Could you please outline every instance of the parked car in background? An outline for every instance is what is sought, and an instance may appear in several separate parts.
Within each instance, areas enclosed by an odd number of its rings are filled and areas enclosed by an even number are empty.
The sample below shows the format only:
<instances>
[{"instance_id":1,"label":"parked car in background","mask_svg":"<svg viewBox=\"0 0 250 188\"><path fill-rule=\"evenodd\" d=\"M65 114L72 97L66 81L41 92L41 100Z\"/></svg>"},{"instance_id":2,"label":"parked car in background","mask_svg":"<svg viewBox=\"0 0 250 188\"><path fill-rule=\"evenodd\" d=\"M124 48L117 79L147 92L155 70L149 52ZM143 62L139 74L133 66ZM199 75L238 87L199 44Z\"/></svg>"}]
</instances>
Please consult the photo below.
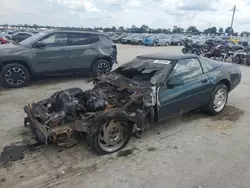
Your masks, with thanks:
<instances>
[{"instance_id":1,"label":"parked car in background","mask_svg":"<svg viewBox=\"0 0 250 188\"><path fill-rule=\"evenodd\" d=\"M3 44L7 44L8 42L7 38L3 37L0 37L0 45Z\"/></svg>"},{"instance_id":2,"label":"parked car in background","mask_svg":"<svg viewBox=\"0 0 250 188\"><path fill-rule=\"evenodd\" d=\"M157 44L156 42L157 46L169 46L172 42L172 38L169 36L161 35L163 36L158 36L157 39Z\"/></svg>"},{"instance_id":3,"label":"parked car in background","mask_svg":"<svg viewBox=\"0 0 250 188\"><path fill-rule=\"evenodd\" d=\"M109 73L114 63L117 63L117 49L115 44L103 33L97 33L74 31L51 30L53 31L45 31L34 35L19 43L19 45L12 44L8 44L0 46L0 73L2 84L6 87L21 87L29 83L31 77L38 75L73 73L87 74L91 73L95 76Z\"/></svg>"},{"instance_id":4,"label":"parked car in background","mask_svg":"<svg viewBox=\"0 0 250 188\"><path fill-rule=\"evenodd\" d=\"M24 32L20 32L18 33L17 33L12 36L12 40L16 42L17 43L18 43L32 36L33 34L34 33Z\"/></svg>"},{"instance_id":5,"label":"parked car in background","mask_svg":"<svg viewBox=\"0 0 250 188\"><path fill-rule=\"evenodd\" d=\"M121 39L121 43L124 44L132 44L132 41L135 36L136 38L136 34L131 34Z\"/></svg>"},{"instance_id":6,"label":"parked car in background","mask_svg":"<svg viewBox=\"0 0 250 188\"><path fill-rule=\"evenodd\" d=\"M0 37L5 38L8 40L11 39L11 35L6 32L1 32L0 35Z\"/></svg>"},{"instance_id":7,"label":"parked car in background","mask_svg":"<svg viewBox=\"0 0 250 188\"><path fill-rule=\"evenodd\" d=\"M157 36L153 35L150 36L145 38L144 37L143 44L146 46L157 46L157 42L158 42Z\"/></svg>"},{"instance_id":8,"label":"parked car in background","mask_svg":"<svg viewBox=\"0 0 250 188\"><path fill-rule=\"evenodd\" d=\"M171 45L178 46L184 45L184 42L180 39L182 38L176 37L172 37L171 41Z\"/></svg>"},{"instance_id":9,"label":"parked car in background","mask_svg":"<svg viewBox=\"0 0 250 188\"><path fill-rule=\"evenodd\" d=\"M144 36L145 35L138 35L133 38L132 39L131 43L134 45L142 45L143 44Z\"/></svg>"}]
</instances>

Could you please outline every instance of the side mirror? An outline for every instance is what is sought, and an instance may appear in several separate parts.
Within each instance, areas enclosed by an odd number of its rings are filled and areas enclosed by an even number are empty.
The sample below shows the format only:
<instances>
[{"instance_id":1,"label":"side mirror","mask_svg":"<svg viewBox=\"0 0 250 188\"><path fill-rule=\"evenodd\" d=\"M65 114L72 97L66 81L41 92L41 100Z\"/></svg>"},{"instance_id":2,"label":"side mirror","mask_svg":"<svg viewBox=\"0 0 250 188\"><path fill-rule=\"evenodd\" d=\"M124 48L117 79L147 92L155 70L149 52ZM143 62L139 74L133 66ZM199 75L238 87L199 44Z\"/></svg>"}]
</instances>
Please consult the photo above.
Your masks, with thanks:
<instances>
[{"instance_id":1,"label":"side mirror","mask_svg":"<svg viewBox=\"0 0 250 188\"><path fill-rule=\"evenodd\" d=\"M184 85L184 81L183 80L175 79L170 79L167 84L167 86L173 87L176 86Z\"/></svg>"},{"instance_id":2,"label":"side mirror","mask_svg":"<svg viewBox=\"0 0 250 188\"><path fill-rule=\"evenodd\" d=\"M41 42L37 42L36 45L35 43L33 47L36 48L42 48L46 46L45 44Z\"/></svg>"}]
</instances>

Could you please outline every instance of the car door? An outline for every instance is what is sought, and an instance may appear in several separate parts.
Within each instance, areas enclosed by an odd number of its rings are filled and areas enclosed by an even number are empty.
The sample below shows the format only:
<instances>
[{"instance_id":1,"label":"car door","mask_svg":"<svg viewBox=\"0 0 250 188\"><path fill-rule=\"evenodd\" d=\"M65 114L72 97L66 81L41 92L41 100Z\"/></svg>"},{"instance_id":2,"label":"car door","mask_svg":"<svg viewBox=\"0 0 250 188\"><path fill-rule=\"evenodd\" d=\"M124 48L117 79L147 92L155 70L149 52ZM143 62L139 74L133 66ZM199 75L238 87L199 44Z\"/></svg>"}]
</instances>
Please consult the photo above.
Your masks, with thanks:
<instances>
[{"instance_id":1,"label":"car door","mask_svg":"<svg viewBox=\"0 0 250 188\"><path fill-rule=\"evenodd\" d=\"M96 59L99 54L99 48L97 47L99 40L98 35L94 34L84 33L70 33L69 40L70 46L71 44L69 51L69 56L71 63L69 64L69 68L74 70L77 71L81 71L81 69L87 69L91 67L91 63Z\"/></svg>"},{"instance_id":2,"label":"car door","mask_svg":"<svg viewBox=\"0 0 250 188\"><path fill-rule=\"evenodd\" d=\"M33 44L32 51L34 63L35 70L37 73L50 72L55 72L68 71L70 62L68 50L69 49L68 38L68 33L64 32L57 32L59 33L54 33L44 37L44 38L38 41L40 43L44 44L44 47L38 48L35 47L35 44Z\"/></svg>"},{"instance_id":3,"label":"car door","mask_svg":"<svg viewBox=\"0 0 250 188\"><path fill-rule=\"evenodd\" d=\"M159 120L162 120L171 117L175 116L180 115L191 110L201 107L206 104L207 104L214 84L210 83L208 76L203 72L203 71L199 61L197 58L192 58L190 59L179 60L176 64L168 79L169 80L179 80L182 85L169 86L168 84L160 87L158 93L159 108L158 116Z\"/></svg>"}]
</instances>

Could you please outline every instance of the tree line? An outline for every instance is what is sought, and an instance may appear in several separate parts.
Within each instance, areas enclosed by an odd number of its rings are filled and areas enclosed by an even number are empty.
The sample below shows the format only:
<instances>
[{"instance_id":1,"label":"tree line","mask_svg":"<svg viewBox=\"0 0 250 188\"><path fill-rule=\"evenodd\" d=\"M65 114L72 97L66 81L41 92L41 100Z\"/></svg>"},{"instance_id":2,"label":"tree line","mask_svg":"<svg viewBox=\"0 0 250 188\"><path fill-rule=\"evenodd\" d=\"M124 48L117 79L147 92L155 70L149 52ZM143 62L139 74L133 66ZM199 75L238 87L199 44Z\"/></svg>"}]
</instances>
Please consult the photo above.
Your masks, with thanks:
<instances>
[{"instance_id":1,"label":"tree line","mask_svg":"<svg viewBox=\"0 0 250 188\"><path fill-rule=\"evenodd\" d=\"M145 24L139 27L135 26L137 25L133 25L130 27L124 27L122 26L118 27L112 26L114 27L97 27L93 28L75 27L64 27L44 26L39 25L35 24L34 25L24 24L25 25L20 24L16 25L12 25L4 24L5 25L0 25L1 26L6 27L10 26L11 27L23 27L33 29L45 28L50 29L57 29L76 30L95 31L114 32L120 32L141 33L160 33L171 34L169 33L177 34L186 33L194 35L197 35L202 33L207 34L214 34L214 35L226 33L229 35L231 34L235 36L236 36L240 35L236 32L234 32L233 28L229 27L228 27L224 29L222 27L218 28L213 26L202 31L198 29L195 26L191 26L186 29L176 26L172 28L151 28ZM245 31L240 34L241 35L250 35L250 32Z\"/></svg>"}]
</instances>

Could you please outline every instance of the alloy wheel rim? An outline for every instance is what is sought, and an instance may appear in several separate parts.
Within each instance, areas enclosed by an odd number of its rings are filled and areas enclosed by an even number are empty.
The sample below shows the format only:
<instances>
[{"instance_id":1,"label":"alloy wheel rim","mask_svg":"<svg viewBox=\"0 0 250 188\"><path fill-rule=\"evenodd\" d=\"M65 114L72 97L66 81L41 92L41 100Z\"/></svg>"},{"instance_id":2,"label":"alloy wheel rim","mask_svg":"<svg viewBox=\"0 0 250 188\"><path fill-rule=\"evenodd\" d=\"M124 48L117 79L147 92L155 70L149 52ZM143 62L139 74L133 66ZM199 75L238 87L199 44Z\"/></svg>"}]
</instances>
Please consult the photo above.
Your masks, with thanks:
<instances>
[{"instance_id":1,"label":"alloy wheel rim","mask_svg":"<svg viewBox=\"0 0 250 188\"><path fill-rule=\"evenodd\" d=\"M227 91L223 88L220 89L215 93L213 103L213 109L217 112L219 112L225 107L227 99Z\"/></svg>"},{"instance_id":2,"label":"alloy wheel rim","mask_svg":"<svg viewBox=\"0 0 250 188\"><path fill-rule=\"evenodd\" d=\"M104 74L108 74L110 70L110 66L107 64L109 63L103 62L99 64L98 63L97 70L97 75L100 76Z\"/></svg>"},{"instance_id":3,"label":"alloy wheel rim","mask_svg":"<svg viewBox=\"0 0 250 188\"><path fill-rule=\"evenodd\" d=\"M10 83L9 84L18 86L24 83L25 79L26 79L26 75L24 71L25 70L23 70L19 68L12 68L10 69L6 72L5 77L6 82Z\"/></svg>"},{"instance_id":4,"label":"alloy wheel rim","mask_svg":"<svg viewBox=\"0 0 250 188\"><path fill-rule=\"evenodd\" d=\"M129 135L129 133L128 128L122 125L122 122L118 121L112 120L102 126L99 133L98 138L98 142L101 149L107 152L112 152L117 150L121 147L123 146L123 145L126 141Z\"/></svg>"}]
</instances>

